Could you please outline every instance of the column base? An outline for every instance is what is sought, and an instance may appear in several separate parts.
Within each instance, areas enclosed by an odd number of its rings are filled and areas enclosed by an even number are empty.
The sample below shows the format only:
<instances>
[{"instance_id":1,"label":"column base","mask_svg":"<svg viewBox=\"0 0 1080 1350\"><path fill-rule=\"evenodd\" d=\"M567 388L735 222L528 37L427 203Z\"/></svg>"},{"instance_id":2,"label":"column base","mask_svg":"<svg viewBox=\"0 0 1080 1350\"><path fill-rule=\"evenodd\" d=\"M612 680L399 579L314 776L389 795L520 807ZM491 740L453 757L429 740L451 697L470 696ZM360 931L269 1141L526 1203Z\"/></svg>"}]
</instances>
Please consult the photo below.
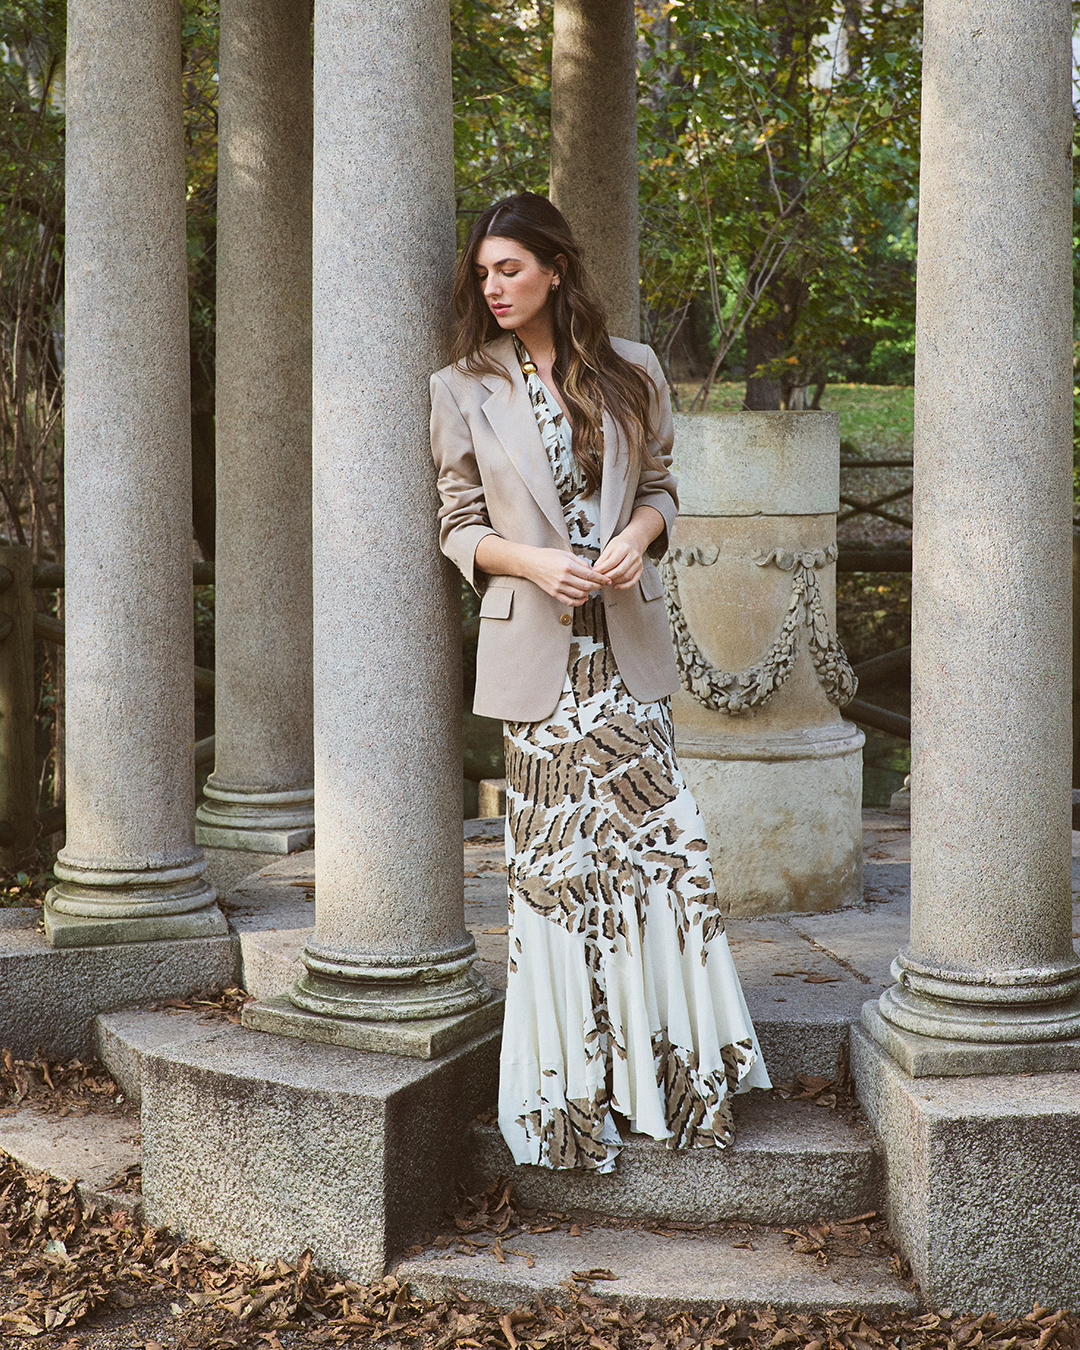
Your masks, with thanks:
<instances>
[{"instance_id":1,"label":"column base","mask_svg":"<svg viewBox=\"0 0 1080 1350\"><path fill-rule=\"evenodd\" d=\"M170 867L135 869L97 867L83 859L73 858L61 851L54 868L58 881L45 898L45 930L48 941L55 947L86 947L121 943L223 935L228 931L227 920L214 903L218 892L205 878L206 863L200 853Z\"/></svg>"},{"instance_id":2,"label":"column base","mask_svg":"<svg viewBox=\"0 0 1080 1350\"><path fill-rule=\"evenodd\" d=\"M883 992L878 1005L883 1020L904 1031L926 1039L1004 1046L1021 1046L1080 1039L1080 963L1074 958L1042 967L1007 972L1007 976L931 968L903 950L891 964L895 983Z\"/></svg>"},{"instance_id":3,"label":"column base","mask_svg":"<svg viewBox=\"0 0 1080 1350\"><path fill-rule=\"evenodd\" d=\"M314 840L314 828L282 829L255 829L235 827L213 826L197 822L195 828L195 842L203 848L216 848L287 855L312 847Z\"/></svg>"},{"instance_id":4,"label":"column base","mask_svg":"<svg viewBox=\"0 0 1080 1350\"><path fill-rule=\"evenodd\" d=\"M867 1034L912 1078L935 1077L957 1077L994 1074L1023 1074L1074 1071L1080 1069L1080 1025L1074 1038L1052 1041L1035 1041L1027 1043L999 1043L964 1039L956 1034L951 1038L926 1035L907 1030L884 1018L879 1000L870 1000L863 1005L860 1022ZM882 996L883 1002L894 990L888 990Z\"/></svg>"},{"instance_id":5,"label":"column base","mask_svg":"<svg viewBox=\"0 0 1080 1350\"><path fill-rule=\"evenodd\" d=\"M207 887L208 905L200 909L178 914L168 914L148 917L96 916L75 915L56 911L50 903L55 892L51 891L46 900L44 919L46 940L55 948L78 948L153 941L224 936L228 931L227 921L219 909L211 903L217 894L212 887Z\"/></svg>"},{"instance_id":6,"label":"column base","mask_svg":"<svg viewBox=\"0 0 1080 1350\"><path fill-rule=\"evenodd\" d=\"M314 840L314 788L310 785L284 791L263 791L229 787L216 783L212 774L204 788L204 799L200 801L196 813L195 841L201 846L286 854L310 847Z\"/></svg>"},{"instance_id":7,"label":"column base","mask_svg":"<svg viewBox=\"0 0 1080 1350\"><path fill-rule=\"evenodd\" d=\"M503 994L495 993L484 1003L465 1012L447 1016L395 1022L325 1015L297 1007L287 995L246 1004L242 1013L242 1025L249 1029L359 1050L404 1056L426 1060L435 1059L500 1026L503 1014Z\"/></svg>"}]
</instances>

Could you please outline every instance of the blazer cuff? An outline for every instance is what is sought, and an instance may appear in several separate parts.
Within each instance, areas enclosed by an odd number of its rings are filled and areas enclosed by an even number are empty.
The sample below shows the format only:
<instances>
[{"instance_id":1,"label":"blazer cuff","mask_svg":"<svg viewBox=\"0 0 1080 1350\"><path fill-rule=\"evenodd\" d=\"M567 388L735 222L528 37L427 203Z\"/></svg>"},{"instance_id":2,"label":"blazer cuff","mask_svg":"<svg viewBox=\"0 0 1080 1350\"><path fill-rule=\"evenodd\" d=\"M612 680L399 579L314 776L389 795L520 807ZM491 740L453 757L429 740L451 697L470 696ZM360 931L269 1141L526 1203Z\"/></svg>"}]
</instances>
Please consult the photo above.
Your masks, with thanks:
<instances>
[{"instance_id":1,"label":"blazer cuff","mask_svg":"<svg viewBox=\"0 0 1080 1350\"><path fill-rule=\"evenodd\" d=\"M492 527L477 524L464 526L455 529L445 542L444 552L455 564L478 595L482 595L488 583L488 574L476 568L475 561L475 553L480 540L489 535L499 535Z\"/></svg>"},{"instance_id":2,"label":"blazer cuff","mask_svg":"<svg viewBox=\"0 0 1080 1350\"><path fill-rule=\"evenodd\" d=\"M635 508L644 505L651 507L660 513L664 520L664 528L647 549L647 555L658 562L668 550L669 538L677 513L677 508L670 494L662 489L641 493L637 496L634 503Z\"/></svg>"}]
</instances>

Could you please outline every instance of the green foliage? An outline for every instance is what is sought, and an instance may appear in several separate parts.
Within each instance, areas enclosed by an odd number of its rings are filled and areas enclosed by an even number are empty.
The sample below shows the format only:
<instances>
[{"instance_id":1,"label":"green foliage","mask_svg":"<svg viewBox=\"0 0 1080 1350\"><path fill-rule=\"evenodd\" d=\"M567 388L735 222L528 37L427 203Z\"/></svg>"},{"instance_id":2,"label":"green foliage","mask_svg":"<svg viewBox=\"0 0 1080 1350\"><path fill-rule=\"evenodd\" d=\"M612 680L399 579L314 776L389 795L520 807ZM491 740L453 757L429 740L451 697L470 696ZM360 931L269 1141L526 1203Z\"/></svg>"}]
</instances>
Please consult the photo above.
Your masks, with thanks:
<instances>
[{"instance_id":1,"label":"green foliage","mask_svg":"<svg viewBox=\"0 0 1080 1350\"><path fill-rule=\"evenodd\" d=\"M835 11L832 0L674 0L643 33L649 54L642 68L641 131L643 278L650 339L665 362L696 297L707 296L715 347L713 378L750 320L769 318L773 289L782 278L793 279L800 293L797 323L785 334L784 371L767 372L794 386L825 381L857 326L911 310L914 206L916 185L921 11L917 0L867 0L846 32L846 51L835 54L827 40Z\"/></svg>"},{"instance_id":2,"label":"green foliage","mask_svg":"<svg viewBox=\"0 0 1080 1350\"><path fill-rule=\"evenodd\" d=\"M3 202L0 248L0 487L3 498L4 535L35 548L35 556L57 556L62 544L62 497L60 485L62 460L63 268L63 58L65 38L64 6L54 0L19 3L0 4L0 198Z\"/></svg>"},{"instance_id":3,"label":"green foliage","mask_svg":"<svg viewBox=\"0 0 1080 1350\"><path fill-rule=\"evenodd\" d=\"M526 4L505 3L501 0L451 0L456 190L459 232L463 241L475 215L500 198L523 189L546 193L548 180L552 3L541 0Z\"/></svg>"}]
</instances>

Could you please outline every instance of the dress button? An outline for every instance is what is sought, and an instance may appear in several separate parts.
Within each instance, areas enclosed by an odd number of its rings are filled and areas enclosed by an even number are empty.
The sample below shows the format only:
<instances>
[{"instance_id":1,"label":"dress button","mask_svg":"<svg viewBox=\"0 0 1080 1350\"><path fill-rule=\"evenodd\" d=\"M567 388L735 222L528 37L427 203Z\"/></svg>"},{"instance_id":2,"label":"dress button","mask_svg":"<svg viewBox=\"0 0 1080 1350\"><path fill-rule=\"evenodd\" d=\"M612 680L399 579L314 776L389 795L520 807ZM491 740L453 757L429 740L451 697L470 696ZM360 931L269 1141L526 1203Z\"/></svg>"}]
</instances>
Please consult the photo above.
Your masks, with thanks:
<instances>
[{"instance_id":1,"label":"dress button","mask_svg":"<svg viewBox=\"0 0 1080 1350\"><path fill-rule=\"evenodd\" d=\"M570 614L565 613L561 615L559 620L561 624L565 626L570 624L572 620Z\"/></svg>"}]
</instances>

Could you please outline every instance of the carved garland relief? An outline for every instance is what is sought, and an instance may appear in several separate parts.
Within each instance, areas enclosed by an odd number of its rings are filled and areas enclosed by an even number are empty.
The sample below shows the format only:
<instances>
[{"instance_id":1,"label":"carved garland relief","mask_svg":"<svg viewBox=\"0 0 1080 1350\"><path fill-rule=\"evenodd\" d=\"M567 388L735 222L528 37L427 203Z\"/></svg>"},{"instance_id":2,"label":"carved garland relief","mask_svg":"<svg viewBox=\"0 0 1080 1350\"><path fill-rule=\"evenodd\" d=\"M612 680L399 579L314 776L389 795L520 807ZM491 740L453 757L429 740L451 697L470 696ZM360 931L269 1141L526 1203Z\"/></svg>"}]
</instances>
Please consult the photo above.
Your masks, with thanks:
<instances>
[{"instance_id":1,"label":"carved garland relief","mask_svg":"<svg viewBox=\"0 0 1080 1350\"><path fill-rule=\"evenodd\" d=\"M760 662L739 673L725 672L712 665L694 640L682 609L675 564L710 566L716 563L720 551L715 547L674 548L664 557L660 569L682 686L706 708L734 715L763 704L788 680L797 658L799 628L807 627L809 653L819 681L829 701L840 709L854 697L858 683L839 641L831 634L816 578L817 570L835 561L838 549L832 544L826 548L793 553L777 548L764 555L758 553L752 560L760 567L772 565L792 574L791 598L778 635Z\"/></svg>"}]
</instances>

